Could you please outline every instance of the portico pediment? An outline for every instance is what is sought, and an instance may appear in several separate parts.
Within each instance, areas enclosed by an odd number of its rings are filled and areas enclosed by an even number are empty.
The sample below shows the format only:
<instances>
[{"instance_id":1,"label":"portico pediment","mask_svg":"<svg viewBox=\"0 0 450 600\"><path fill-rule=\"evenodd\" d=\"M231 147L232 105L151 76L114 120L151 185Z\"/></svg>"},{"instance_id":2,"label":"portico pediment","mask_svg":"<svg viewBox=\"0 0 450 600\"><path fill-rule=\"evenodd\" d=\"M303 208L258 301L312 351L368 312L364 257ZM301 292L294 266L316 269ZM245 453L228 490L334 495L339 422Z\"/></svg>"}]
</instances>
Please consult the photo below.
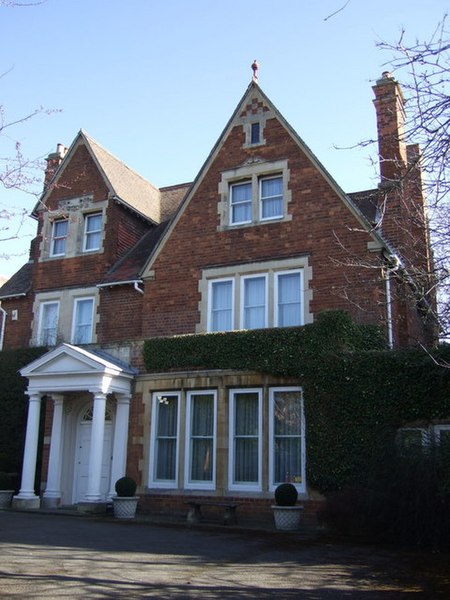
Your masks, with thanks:
<instances>
[{"instance_id":1,"label":"portico pediment","mask_svg":"<svg viewBox=\"0 0 450 600\"><path fill-rule=\"evenodd\" d=\"M68 344L61 344L21 369L20 374L29 379L28 393L48 393L55 392L62 393L66 391L100 391L104 393L111 393L115 392L129 394L131 381L134 377L135 373L132 368L118 360L99 351L89 350Z\"/></svg>"}]
</instances>

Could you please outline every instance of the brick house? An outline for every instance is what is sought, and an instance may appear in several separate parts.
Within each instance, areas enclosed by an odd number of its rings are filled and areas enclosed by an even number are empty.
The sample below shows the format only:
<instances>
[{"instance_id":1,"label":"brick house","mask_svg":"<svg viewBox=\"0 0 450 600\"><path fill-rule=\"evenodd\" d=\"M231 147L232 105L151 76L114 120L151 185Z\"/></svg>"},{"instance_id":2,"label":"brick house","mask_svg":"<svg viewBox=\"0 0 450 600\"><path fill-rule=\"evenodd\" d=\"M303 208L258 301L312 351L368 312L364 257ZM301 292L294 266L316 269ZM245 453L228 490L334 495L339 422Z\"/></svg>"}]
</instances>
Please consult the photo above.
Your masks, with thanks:
<instances>
[{"instance_id":1,"label":"brick house","mask_svg":"<svg viewBox=\"0 0 450 600\"><path fill-rule=\"evenodd\" d=\"M246 329L300 326L313 322L317 314L330 309L346 309L357 322L381 325L391 348L434 341L433 301L421 291L431 260L427 235L417 147L406 145L402 137L403 99L399 84L386 72L374 87L380 154L380 186L376 189L346 195L253 79L193 183L158 189L122 163L81 130L69 149L61 145L48 158L43 195L34 210L38 233L31 245L29 262L0 289L4 322L2 341L4 350L42 344L50 350L20 371L28 380L29 409L21 490L14 500L17 506L102 505L114 494L114 482L126 472L137 479L142 508L160 512L182 510L184 501L192 496L239 499L250 510L267 510L276 485L287 478L295 483L304 501L317 497L305 479L307 425L304 421L301 382L245 371L208 371L146 372L142 357L142 340L154 337ZM34 482L42 398L47 409L41 498L35 494Z\"/></svg>"}]
</instances>

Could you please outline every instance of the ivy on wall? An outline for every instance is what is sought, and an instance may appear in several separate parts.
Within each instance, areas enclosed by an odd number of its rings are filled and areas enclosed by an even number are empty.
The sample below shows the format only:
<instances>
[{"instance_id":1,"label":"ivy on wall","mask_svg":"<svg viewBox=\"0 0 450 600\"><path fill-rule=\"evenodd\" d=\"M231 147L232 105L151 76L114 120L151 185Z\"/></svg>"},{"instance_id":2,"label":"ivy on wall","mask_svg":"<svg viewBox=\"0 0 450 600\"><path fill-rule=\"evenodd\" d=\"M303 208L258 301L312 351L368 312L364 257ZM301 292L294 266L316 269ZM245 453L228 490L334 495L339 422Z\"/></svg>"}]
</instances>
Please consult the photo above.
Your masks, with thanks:
<instances>
[{"instance_id":1,"label":"ivy on wall","mask_svg":"<svg viewBox=\"0 0 450 600\"><path fill-rule=\"evenodd\" d=\"M339 311L321 313L315 323L302 327L192 335L146 340L144 347L144 359L148 371L167 371L178 369L244 369L257 370L279 376L295 376L304 389L307 455L307 476L309 484L325 493L364 482L370 468L392 443L397 429L404 424L450 418L450 369L439 365L441 361L450 361L450 349L443 347L436 351L433 358L420 349L393 351L386 350L384 337L377 327L354 324L346 312Z\"/></svg>"}]
</instances>

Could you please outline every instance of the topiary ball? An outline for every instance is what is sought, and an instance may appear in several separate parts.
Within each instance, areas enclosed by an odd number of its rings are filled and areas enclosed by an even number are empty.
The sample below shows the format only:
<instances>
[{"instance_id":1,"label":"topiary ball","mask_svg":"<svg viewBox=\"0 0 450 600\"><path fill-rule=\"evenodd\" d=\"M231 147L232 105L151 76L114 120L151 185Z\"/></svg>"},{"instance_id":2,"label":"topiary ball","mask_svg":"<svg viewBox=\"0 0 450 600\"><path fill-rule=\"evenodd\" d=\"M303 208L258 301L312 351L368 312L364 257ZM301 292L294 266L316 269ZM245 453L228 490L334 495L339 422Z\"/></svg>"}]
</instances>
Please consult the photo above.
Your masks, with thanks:
<instances>
[{"instance_id":1,"label":"topiary ball","mask_svg":"<svg viewBox=\"0 0 450 600\"><path fill-rule=\"evenodd\" d=\"M122 497L131 497L135 496L137 485L135 481L130 477L124 476L116 481L115 485L115 489L117 496Z\"/></svg>"},{"instance_id":2,"label":"topiary ball","mask_svg":"<svg viewBox=\"0 0 450 600\"><path fill-rule=\"evenodd\" d=\"M296 487L291 483L283 483L278 486L275 491L275 500L277 505L282 506L293 506L297 503L298 493Z\"/></svg>"}]
</instances>

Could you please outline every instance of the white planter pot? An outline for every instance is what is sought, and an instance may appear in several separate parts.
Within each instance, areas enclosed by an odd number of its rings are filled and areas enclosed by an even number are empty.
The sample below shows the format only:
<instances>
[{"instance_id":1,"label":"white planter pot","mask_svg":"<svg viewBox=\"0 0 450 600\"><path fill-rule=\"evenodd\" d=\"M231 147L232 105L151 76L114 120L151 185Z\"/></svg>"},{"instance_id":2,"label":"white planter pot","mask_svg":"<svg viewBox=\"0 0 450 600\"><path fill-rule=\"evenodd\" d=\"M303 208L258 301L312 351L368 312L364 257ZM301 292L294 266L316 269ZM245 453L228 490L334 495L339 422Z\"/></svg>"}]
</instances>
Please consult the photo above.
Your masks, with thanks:
<instances>
[{"instance_id":1,"label":"white planter pot","mask_svg":"<svg viewBox=\"0 0 450 600\"><path fill-rule=\"evenodd\" d=\"M135 496L133 497L113 497L112 499L113 503L114 515L116 518L123 519L131 519L135 517L136 510L139 497Z\"/></svg>"},{"instance_id":2,"label":"white planter pot","mask_svg":"<svg viewBox=\"0 0 450 600\"><path fill-rule=\"evenodd\" d=\"M284 506L272 505L273 512L276 529L281 530L287 530L291 531L296 530L299 528L301 516L301 511L303 510L303 506L298 505L292 506Z\"/></svg>"},{"instance_id":3,"label":"white planter pot","mask_svg":"<svg viewBox=\"0 0 450 600\"><path fill-rule=\"evenodd\" d=\"M14 490L0 490L0 509L2 509L9 508L11 504L13 495L14 495Z\"/></svg>"}]
</instances>

